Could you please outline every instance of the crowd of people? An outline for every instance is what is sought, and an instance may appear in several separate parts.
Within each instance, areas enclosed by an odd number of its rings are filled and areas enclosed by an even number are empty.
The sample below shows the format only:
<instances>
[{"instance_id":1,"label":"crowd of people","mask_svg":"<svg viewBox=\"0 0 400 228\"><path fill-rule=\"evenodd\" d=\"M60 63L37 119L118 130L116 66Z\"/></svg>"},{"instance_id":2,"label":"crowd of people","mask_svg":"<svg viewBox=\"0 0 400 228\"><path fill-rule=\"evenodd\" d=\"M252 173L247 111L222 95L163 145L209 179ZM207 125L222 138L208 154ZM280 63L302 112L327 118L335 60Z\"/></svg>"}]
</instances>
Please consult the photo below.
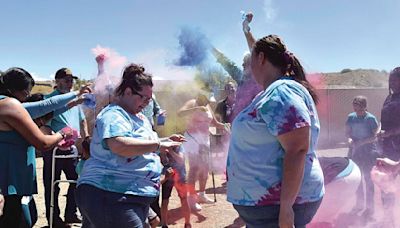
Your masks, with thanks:
<instances>
[{"instance_id":1,"label":"crowd of people","mask_svg":"<svg viewBox=\"0 0 400 228\"><path fill-rule=\"evenodd\" d=\"M51 94L30 94L35 82L30 73L21 68L10 68L0 75L0 214L0 227L32 227L37 220L33 196L37 194L35 150L41 151L43 158L43 177L47 223L55 227L65 227L70 223L82 223L82 227L168 227L168 207L172 189L177 189L186 228L191 227L190 214L202 210L201 204L214 202L205 192L210 170L210 127L215 127L227 144L226 173L227 201L231 203L247 227L305 227L309 224L333 227L339 214L354 205L350 213L359 214L371 220L374 213L374 186L370 173L374 166L395 176L400 172L400 103L400 68L395 68L389 75L389 94L383 105L380 124L375 116L367 111L367 99L363 96L356 96L352 103L354 112L349 114L345 125L350 149L348 157L320 158L316 151L320 128L320 124L316 107L319 101L316 91L308 80L299 59L289 51L280 36L269 35L257 40L253 37L249 25L254 16L249 12L243 22L243 31L251 53L244 57L242 71L215 47L212 53L233 79L225 84L223 99L218 102L214 111L208 93L200 92L175 112L187 122L187 128L180 134L173 134L166 138L160 138L155 128L154 117L159 117L162 125L167 113L159 105L153 92L153 78L142 65L131 63L124 68L121 79L108 103L96 108L97 113L93 126L89 126L81 105L93 91L90 84L84 85L77 91L72 91L75 76L69 68L61 68L55 74L55 88ZM59 187L52 188L52 181L60 179L61 171L74 183L69 184L64 220L60 216L58 204ZM383 205L389 212L394 206L394 193L384 192L382 196ZM338 194L357 195L357 203L352 205ZM104 73L105 56L97 56L99 74ZM56 161L52 172L53 155L74 155L78 156ZM55 199L52 206L50 197L53 190ZM384 149L379 153L378 144ZM159 199L161 191L161 208Z\"/></svg>"}]
</instances>

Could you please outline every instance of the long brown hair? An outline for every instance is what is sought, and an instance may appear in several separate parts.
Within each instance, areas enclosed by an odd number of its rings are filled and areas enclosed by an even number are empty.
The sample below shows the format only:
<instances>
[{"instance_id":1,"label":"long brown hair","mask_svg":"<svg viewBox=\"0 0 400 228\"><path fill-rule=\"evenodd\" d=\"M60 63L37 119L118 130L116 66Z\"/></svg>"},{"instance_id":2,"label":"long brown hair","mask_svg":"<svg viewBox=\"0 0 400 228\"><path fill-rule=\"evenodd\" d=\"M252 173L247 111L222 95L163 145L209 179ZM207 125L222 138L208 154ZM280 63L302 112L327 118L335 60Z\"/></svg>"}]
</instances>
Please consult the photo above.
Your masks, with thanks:
<instances>
[{"instance_id":1,"label":"long brown hair","mask_svg":"<svg viewBox=\"0 0 400 228\"><path fill-rule=\"evenodd\" d=\"M255 44L253 50L257 53L263 52L266 57L271 64L281 70L282 75L289 76L302 85L308 90L313 99L315 103L318 103L318 97L313 86L311 84L306 78L305 71L297 57L292 53L288 51L285 45L281 39L276 35L268 35L258 40Z\"/></svg>"}]
</instances>

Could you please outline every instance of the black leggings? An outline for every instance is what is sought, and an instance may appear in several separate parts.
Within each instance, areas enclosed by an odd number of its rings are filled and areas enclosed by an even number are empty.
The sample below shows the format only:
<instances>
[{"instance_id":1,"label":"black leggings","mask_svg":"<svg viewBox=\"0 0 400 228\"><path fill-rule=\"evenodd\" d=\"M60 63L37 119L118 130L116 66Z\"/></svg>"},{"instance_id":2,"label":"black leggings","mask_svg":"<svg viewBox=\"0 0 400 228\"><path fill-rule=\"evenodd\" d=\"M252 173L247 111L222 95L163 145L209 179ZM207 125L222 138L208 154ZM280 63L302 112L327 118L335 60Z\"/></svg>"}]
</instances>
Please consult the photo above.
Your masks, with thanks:
<instances>
[{"instance_id":1,"label":"black leggings","mask_svg":"<svg viewBox=\"0 0 400 228\"><path fill-rule=\"evenodd\" d=\"M0 218L0 228L4 228L19 227L22 219L22 206L21 202L22 196L14 195L7 195L9 196L4 196L5 202L3 212L3 214Z\"/></svg>"}]
</instances>

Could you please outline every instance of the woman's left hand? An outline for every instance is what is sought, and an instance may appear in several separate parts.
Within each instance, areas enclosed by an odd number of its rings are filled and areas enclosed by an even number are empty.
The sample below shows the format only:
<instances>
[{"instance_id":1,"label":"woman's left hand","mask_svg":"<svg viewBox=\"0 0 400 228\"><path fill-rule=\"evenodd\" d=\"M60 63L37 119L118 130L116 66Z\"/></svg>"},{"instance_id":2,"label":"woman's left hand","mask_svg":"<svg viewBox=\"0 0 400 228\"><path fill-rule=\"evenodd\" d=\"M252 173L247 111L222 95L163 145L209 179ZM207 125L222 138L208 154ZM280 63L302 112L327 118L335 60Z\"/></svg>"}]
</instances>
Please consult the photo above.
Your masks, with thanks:
<instances>
[{"instance_id":1,"label":"woman's left hand","mask_svg":"<svg viewBox=\"0 0 400 228\"><path fill-rule=\"evenodd\" d=\"M293 228L294 226L294 212L292 206L286 206L282 205L280 206L279 221L279 227L282 228Z\"/></svg>"},{"instance_id":2,"label":"woman's left hand","mask_svg":"<svg viewBox=\"0 0 400 228\"><path fill-rule=\"evenodd\" d=\"M185 137L182 135L178 134L174 134L170 136L169 139L169 140L177 142L186 142Z\"/></svg>"}]
</instances>

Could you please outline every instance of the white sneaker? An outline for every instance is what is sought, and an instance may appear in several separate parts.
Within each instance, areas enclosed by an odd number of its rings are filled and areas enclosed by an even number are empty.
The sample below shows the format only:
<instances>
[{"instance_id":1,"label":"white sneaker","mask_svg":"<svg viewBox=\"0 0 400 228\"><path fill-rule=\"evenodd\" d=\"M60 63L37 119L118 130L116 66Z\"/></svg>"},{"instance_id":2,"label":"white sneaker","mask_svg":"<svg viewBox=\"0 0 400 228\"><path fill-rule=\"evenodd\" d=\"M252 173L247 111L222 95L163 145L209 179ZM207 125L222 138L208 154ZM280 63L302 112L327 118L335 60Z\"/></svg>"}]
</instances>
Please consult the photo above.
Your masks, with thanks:
<instances>
[{"instance_id":1,"label":"white sneaker","mask_svg":"<svg viewBox=\"0 0 400 228\"><path fill-rule=\"evenodd\" d=\"M202 209L201 205L198 204L195 196L189 195L188 198L188 203L192 211L201 211Z\"/></svg>"},{"instance_id":2,"label":"white sneaker","mask_svg":"<svg viewBox=\"0 0 400 228\"><path fill-rule=\"evenodd\" d=\"M201 203L211 204L215 202L209 198L204 194L199 194L198 197L198 202Z\"/></svg>"}]
</instances>

